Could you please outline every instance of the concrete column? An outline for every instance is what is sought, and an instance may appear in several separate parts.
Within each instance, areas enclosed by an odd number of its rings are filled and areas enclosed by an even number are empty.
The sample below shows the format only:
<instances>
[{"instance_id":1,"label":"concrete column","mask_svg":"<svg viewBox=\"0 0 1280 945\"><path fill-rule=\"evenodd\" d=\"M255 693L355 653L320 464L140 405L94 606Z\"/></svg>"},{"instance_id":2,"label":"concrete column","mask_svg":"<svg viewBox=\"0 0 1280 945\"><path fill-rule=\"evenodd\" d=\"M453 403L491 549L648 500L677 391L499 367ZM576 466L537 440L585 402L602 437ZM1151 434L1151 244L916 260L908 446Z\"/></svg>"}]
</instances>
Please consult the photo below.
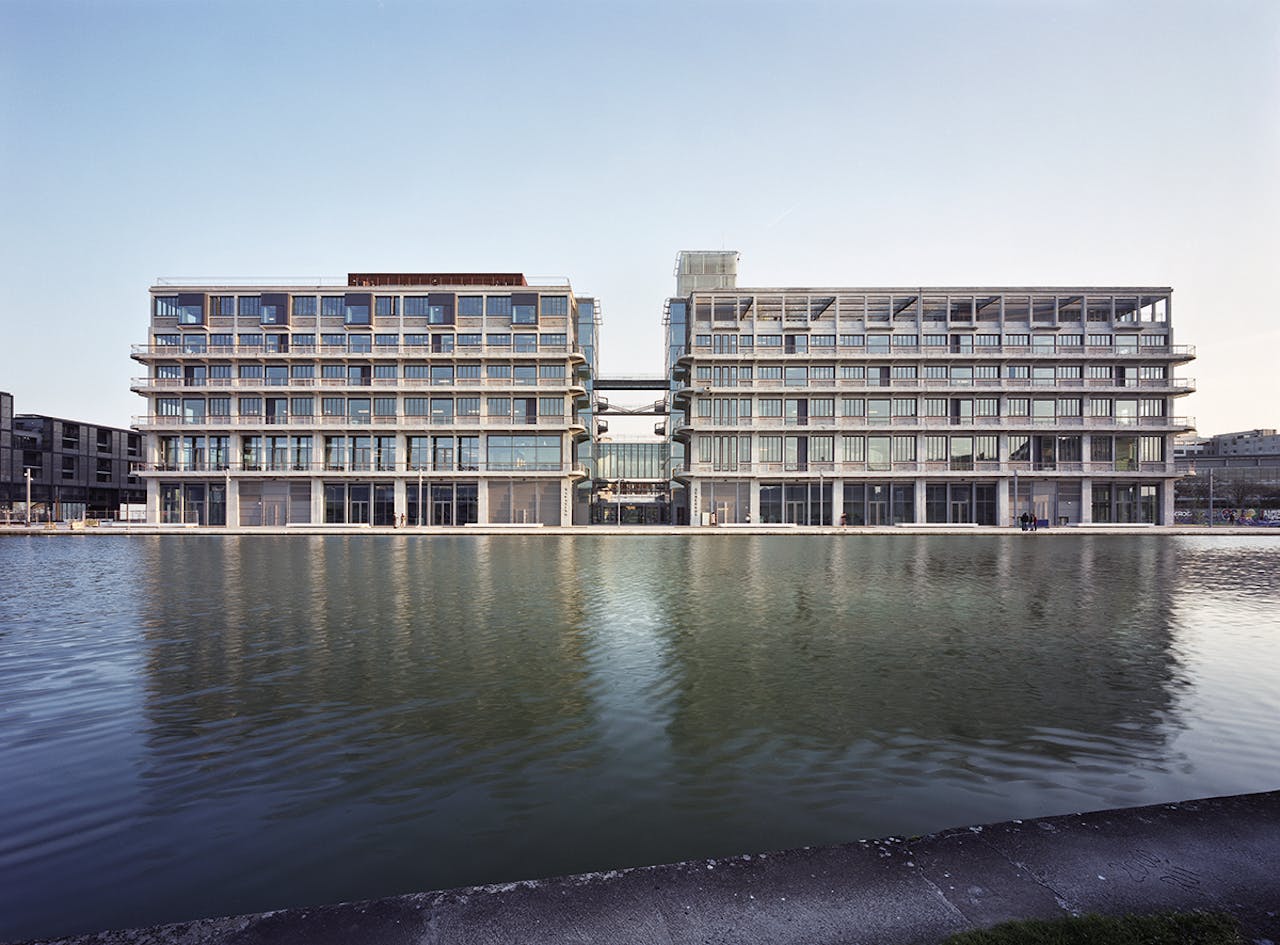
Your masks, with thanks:
<instances>
[{"instance_id":1,"label":"concrete column","mask_svg":"<svg viewBox=\"0 0 1280 945\"><path fill-rule=\"evenodd\" d=\"M1171 479L1161 480L1159 494L1160 502L1159 519L1158 524L1165 525L1173 525L1175 521L1175 496L1174 481Z\"/></svg>"},{"instance_id":2,"label":"concrete column","mask_svg":"<svg viewBox=\"0 0 1280 945\"><path fill-rule=\"evenodd\" d=\"M702 508L701 497L701 482L697 479L692 479L687 483L686 488L689 498L690 525L700 525ZM757 492L757 503L758 501L758 490Z\"/></svg>"},{"instance_id":3,"label":"concrete column","mask_svg":"<svg viewBox=\"0 0 1280 945\"><path fill-rule=\"evenodd\" d=\"M324 484L322 479L311 479L311 524L323 524L325 516Z\"/></svg>"},{"instance_id":4,"label":"concrete column","mask_svg":"<svg viewBox=\"0 0 1280 945\"><path fill-rule=\"evenodd\" d=\"M489 480L483 476L478 479L477 502L477 518L478 524L490 524L489 501ZM424 509L423 517L425 522L429 520L428 515ZM424 488L424 492L429 491Z\"/></svg>"},{"instance_id":5,"label":"concrete column","mask_svg":"<svg viewBox=\"0 0 1280 945\"><path fill-rule=\"evenodd\" d=\"M761 522L760 513L760 481L756 479L749 480L749 504L748 509L750 516L750 520L753 524Z\"/></svg>"},{"instance_id":6,"label":"concrete column","mask_svg":"<svg viewBox=\"0 0 1280 945\"><path fill-rule=\"evenodd\" d=\"M831 481L832 491L832 522L833 526L839 526L843 510L843 479L835 479Z\"/></svg>"},{"instance_id":7,"label":"concrete column","mask_svg":"<svg viewBox=\"0 0 1280 945\"><path fill-rule=\"evenodd\" d=\"M397 478L394 482L393 505L394 525L399 526L402 514L407 516L407 500L406 483L404 479Z\"/></svg>"},{"instance_id":8,"label":"concrete column","mask_svg":"<svg viewBox=\"0 0 1280 945\"><path fill-rule=\"evenodd\" d=\"M1011 479L1007 478L1002 478L997 481L997 525L1004 526L1009 524L1012 520L1010 497Z\"/></svg>"},{"instance_id":9,"label":"concrete column","mask_svg":"<svg viewBox=\"0 0 1280 945\"><path fill-rule=\"evenodd\" d=\"M226 507L227 523L228 527L238 527L240 523L240 509L239 480L231 476L227 490Z\"/></svg>"},{"instance_id":10,"label":"concrete column","mask_svg":"<svg viewBox=\"0 0 1280 945\"><path fill-rule=\"evenodd\" d=\"M561 521L562 525L573 525L573 482L567 478L560 481L560 491Z\"/></svg>"},{"instance_id":11,"label":"concrete column","mask_svg":"<svg viewBox=\"0 0 1280 945\"><path fill-rule=\"evenodd\" d=\"M160 482L155 478L147 478L146 483L146 520L148 524L158 524L160 520ZM26 495L24 490L20 494L24 503ZM25 491L25 481L22 487Z\"/></svg>"},{"instance_id":12,"label":"concrete column","mask_svg":"<svg viewBox=\"0 0 1280 945\"><path fill-rule=\"evenodd\" d=\"M1081 499L1080 524L1088 524L1092 523L1092 480L1089 478L1084 478L1080 481L1081 491ZM1089 439L1086 435L1085 440Z\"/></svg>"},{"instance_id":13,"label":"concrete column","mask_svg":"<svg viewBox=\"0 0 1280 945\"><path fill-rule=\"evenodd\" d=\"M926 481L922 478L918 478L914 480L914 501L915 523L922 524L926 522Z\"/></svg>"}]
</instances>

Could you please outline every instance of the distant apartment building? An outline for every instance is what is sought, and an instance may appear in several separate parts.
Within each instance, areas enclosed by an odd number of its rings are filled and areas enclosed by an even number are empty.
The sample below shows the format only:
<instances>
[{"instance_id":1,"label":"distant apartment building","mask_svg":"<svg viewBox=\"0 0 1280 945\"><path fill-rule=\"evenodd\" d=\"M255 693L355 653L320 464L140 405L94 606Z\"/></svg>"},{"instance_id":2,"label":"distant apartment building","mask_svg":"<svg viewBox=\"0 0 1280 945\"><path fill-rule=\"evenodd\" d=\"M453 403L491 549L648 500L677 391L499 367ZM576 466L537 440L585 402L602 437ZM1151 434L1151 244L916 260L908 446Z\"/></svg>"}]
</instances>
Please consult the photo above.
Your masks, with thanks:
<instances>
[{"instance_id":1,"label":"distant apartment building","mask_svg":"<svg viewBox=\"0 0 1280 945\"><path fill-rule=\"evenodd\" d=\"M1175 344L1169 287L1032 287L744 288L738 286L736 252L684 252L677 265L677 294L665 303L666 359L671 376L671 442L676 520L698 523L772 522L808 525L921 523L1009 524L1024 512L1050 524L1173 522L1174 436L1195 426L1176 412L1177 399L1195 388L1174 370L1194 358L1193 348Z\"/></svg>"},{"instance_id":2,"label":"distant apartment building","mask_svg":"<svg viewBox=\"0 0 1280 945\"><path fill-rule=\"evenodd\" d=\"M590 496L584 464L591 454L590 380L595 367L596 299L576 296L568 283L533 286L519 273L351 273L343 284L157 284L151 288L149 337L132 354L146 369L132 384L148 406L134 424L145 436L143 464L149 522L244 526L306 524L459 526L474 523L569 524L587 518Z\"/></svg>"},{"instance_id":3,"label":"distant apartment building","mask_svg":"<svg viewBox=\"0 0 1280 945\"><path fill-rule=\"evenodd\" d=\"M1175 445L1175 454L1179 470L1186 471L1194 465L1205 468L1212 467L1232 468L1265 467L1280 467L1280 437L1274 429L1256 429L1201 437L1180 437Z\"/></svg>"},{"instance_id":4,"label":"distant apartment building","mask_svg":"<svg viewBox=\"0 0 1280 945\"><path fill-rule=\"evenodd\" d=\"M121 506L143 503L143 483L133 475L132 466L141 459L141 436L133 431L44 415L15 413L12 395L0 392L0 508L9 519L26 517L27 475L30 471L31 516L33 520L112 519L119 517Z\"/></svg>"}]
</instances>

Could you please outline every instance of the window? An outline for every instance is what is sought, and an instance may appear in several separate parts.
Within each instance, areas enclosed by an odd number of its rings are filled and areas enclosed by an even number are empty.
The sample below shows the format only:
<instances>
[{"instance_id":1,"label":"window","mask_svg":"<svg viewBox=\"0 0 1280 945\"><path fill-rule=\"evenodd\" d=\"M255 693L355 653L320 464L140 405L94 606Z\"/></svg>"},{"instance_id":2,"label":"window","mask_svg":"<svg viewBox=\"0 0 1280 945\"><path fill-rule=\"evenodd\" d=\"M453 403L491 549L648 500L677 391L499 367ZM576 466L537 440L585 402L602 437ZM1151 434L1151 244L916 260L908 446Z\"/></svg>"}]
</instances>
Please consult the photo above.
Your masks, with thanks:
<instances>
[{"instance_id":1,"label":"window","mask_svg":"<svg viewBox=\"0 0 1280 945\"><path fill-rule=\"evenodd\" d=\"M558 333L545 333L540 335L539 344L544 348L563 348L567 343L567 335Z\"/></svg>"},{"instance_id":2,"label":"window","mask_svg":"<svg viewBox=\"0 0 1280 945\"><path fill-rule=\"evenodd\" d=\"M818 435L809 437L809 462L829 463L834 461L834 437L829 435Z\"/></svg>"},{"instance_id":3,"label":"window","mask_svg":"<svg viewBox=\"0 0 1280 945\"><path fill-rule=\"evenodd\" d=\"M564 417L564 398L560 397L543 397L538 399L538 414L543 417Z\"/></svg>"},{"instance_id":4,"label":"window","mask_svg":"<svg viewBox=\"0 0 1280 945\"><path fill-rule=\"evenodd\" d=\"M240 416L261 416L263 406L261 397L240 397L238 400L238 411Z\"/></svg>"},{"instance_id":5,"label":"window","mask_svg":"<svg viewBox=\"0 0 1280 945\"><path fill-rule=\"evenodd\" d=\"M865 439L861 436L842 436L842 442L843 460L846 462L865 462Z\"/></svg>"},{"instance_id":6,"label":"window","mask_svg":"<svg viewBox=\"0 0 1280 945\"><path fill-rule=\"evenodd\" d=\"M761 462L778 463L782 462L783 448L783 438L779 436L760 436L759 441L759 458Z\"/></svg>"},{"instance_id":7,"label":"window","mask_svg":"<svg viewBox=\"0 0 1280 945\"><path fill-rule=\"evenodd\" d=\"M892 443L892 463L914 463L916 459L916 438L912 436L894 436Z\"/></svg>"},{"instance_id":8,"label":"window","mask_svg":"<svg viewBox=\"0 0 1280 945\"><path fill-rule=\"evenodd\" d=\"M316 296L292 296L292 310L294 316L315 316L317 311L316 300Z\"/></svg>"},{"instance_id":9,"label":"window","mask_svg":"<svg viewBox=\"0 0 1280 945\"><path fill-rule=\"evenodd\" d=\"M370 325L370 310L369 297L365 295L353 295L345 298L343 307L344 325Z\"/></svg>"},{"instance_id":10,"label":"window","mask_svg":"<svg viewBox=\"0 0 1280 945\"><path fill-rule=\"evenodd\" d=\"M809 401L809 413L810 417L819 418L834 418L834 398L811 398Z\"/></svg>"},{"instance_id":11,"label":"window","mask_svg":"<svg viewBox=\"0 0 1280 945\"><path fill-rule=\"evenodd\" d=\"M493 317L509 317L512 312L512 301L510 296L488 296L485 303L486 315Z\"/></svg>"},{"instance_id":12,"label":"window","mask_svg":"<svg viewBox=\"0 0 1280 945\"><path fill-rule=\"evenodd\" d=\"M486 414L492 418L509 418L511 414L511 398L505 397L488 397L486 403Z\"/></svg>"},{"instance_id":13,"label":"window","mask_svg":"<svg viewBox=\"0 0 1280 945\"><path fill-rule=\"evenodd\" d=\"M234 317L235 313L235 296L212 296L210 299L210 314L215 316L224 317Z\"/></svg>"},{"instance_id":14,"label":"window","mask_svg":"<svg viewBox=\"0 0 1280 945\"><path fill-rule=\"evenodd\" d=\"M394 317L398 315L399 303L398 297L392 296L378 296L375 300L375 313L377 316Z\"/></svg>"},{"instance_id":15,"label":"window","mask_svg":"<svg viewBox=\"0 0 1280 945\"><path fill-rule=\"evenodd\" d=\"M409 296L404 298L404 313L406 317L428 317L429 301L427 296Z\"/></svg>"},{"instance_id":16,"label":"window","mask_svg":"<svg viewBox=\"0 0 1280 945\"><path fill-rule=\"evenodd\" d=\"M896 365L892 367L891 377L895 379L917 379L917 369L915 365Z\"/></svg>"},{"instance_id":17,"label":"window","mask_svg":"<svg viewBox=\"0 0 1280 945\"><path fill-rule=\"evenodd\" d=\"M460 296L457 301L459 316L479 316L483 315L483 296Z\"/></svg>"},{"instance_id":18,"label":"window","mask_svg":"<svg viewBox=\"0 0 1280 945\"><path fill-rule=\"evenodd\" d=\"M782 336L775 334L758 334L756 337L756 347L763 348L782 347Z\"/></svg>"},{"instance_id":19,"label":"window","mask_svg":"<svg viewBox=\"0 0 1280 945\"><path fill-rule=\"evenodd\" d=\"M565 376L565 364L559 364L545 363L539 366L539 377L545 379L563 379Z\"/></svg>"},{"instance_id":20,"label":"window","mask_svg":"<svg viewBox=\"0 0 1280 945\"><path fill-rule=\"evenodd\" d=\"M541 311L544 316L563 316L568 315L569 308L567 296L541 296Z\"/></svg>"},{"instance_id":21,"label":"window","mask_svg":"<svg viewBox=\"0 0 1280 945\"><path fill-rule=\"evenodd\" d=\"M238 300L239 316L246 317L257 319L261 319L261 296L240 296Z\"/></svg>"},{"instance_id":22,"label":"window","mask_svg":"<svg viewBox=\"0 0 1280 945\"><path fill-rule=\"evenodd\" d=\"M486 342L489 346L498 347L509 347L511 344L511 335L507 334L489 333L486 338Z\"/></svg>"},{"instance_id":23,"label":"window","mask_svg":"<svg viewBox=\"0 0 1280 945\"><path fill-rule=\"evenodd\" d=\"M532 469L555 470L561 467L561 441L559 436L529 436L489 435L487 439L487 444L489 468L503 470Z\"/></svg>"},{"instance_id":24,"label":"window","mask_svg":"<svg viewBox=\"0 0 1280 945\"><path fill-rule=\"evenodd\" d=\"M917 414L917 399L913 397L911 398L896 398L893 400L892 413L894 417L915 417Z\"/></svg>"},{"instance_id":25,"label":"window","mask_svg":"<svg viewBox=\"0 0 1280 945\"><path fill-rule=\"evenodd\" d=\"M324 296L320 298L321 306L321 315L328 317L342 317L344 314L344 296Z\"/></svg>"},{"instance_id":26,"label":"window","mask_svg":"<svg viewBox=\"0 0 1280 945\"><path fill-rule=\"evenodd\" d=\"M1012 417L1025 417L1030 415L1030 400L1026 398L1008 398L1008 415Z\"/></svg>"},{"instance_id":27,"label":"window","mask_svg":"<svg viewBox=\"0 0 1280 945\"><path fill-rule=\"evenodd\" d=\"M842 347L863 347L865 342L864 334L841 334L839 337L839 345Z\"/></svg>"},{"instance_id":28,"label":"window","mask_svg":"<svg viewBox=\"0 0 1280 945\"><path fill-rule=\"evenodd\" d=\"M834 365L812 365L809 370L810 380L814 381L831 380L835 380L835 369Z\"/></svg>"},{"instance_id":29,"label":"window","mask_svg":"<svg viewBox=\"0 0 1280 945\"><path fill-rule=\"evenodd\" d=\"M531 333L517 333L513 335L513 350L522 353L536 352L538 345L538 338L537 334Z\"/></svg>"},{"instance_id":30,"label":"window","mask_svg":"<svg viewBox=\"0 0 1280 945\"><path fill-rule=\"evenodd\" d=\"M396 417L396 397L380 397L373 400L373 415L379 417Z\"/></svg>"},{"instance_id":31,"label":"window","mask_svg":"<svg viewBox=\"0 0 1280 945\"><path fill-rule=\"evenodd\" d=\"M914 347L918 346L919 340L918 335L912 334L898 334L893 336L892 343L894 347Z\"/></svg>"},{"instance_id":32,"label":"window","mask_svg":"<svg viewBox=\"0 0 1280 945\"><path fill-rule=\"evenodd\" d=\"M313 397L309 396L291 398L290 409L292 414L297 417L309 417L313 416ZM212 399L210 405L212 409Z\"/></svg>"},{"instance_id":33,"label":"window","mask_svg":"<svg viewBox=\"0 0 1280 945\"><path fill-rule=\"evenodd\" d=\"M840 375L841 379L851 379L858 380L865 379L865 367L861 365L840 365Z\"/></svg>"},{"instance_id":34,"label":"window","mask_svg":"<svg viewBox=\"0 0 1280 945\"><path fill-rule=\"evenodd\" d=\"M407 417L421 418L429 415L429 399L424 397L406 397L404 401L404 415Z\"/></svg>"},{"instance_id":35,"label":"window","mask_svg":"<svg viewBox=\"0 0 1280 945\"><path fill-rule=\"evenodd\" d=\"M508 364L487 364L486 369L487 377L491 379L510 379L512 376L512 366Z\"/></svg>"},{"instance_id":36,"label":"window","mask_svg":"<svg viewBox=\"0 0 1280 945\"><path fill-rule=\"evenodd\" d=\"M478 397L461 397L457 399L457 415L460 417L479 417L481 412L481 399Z\"/></svg>"},{"instance_id":37,"label":"window","mask_svg":"<svg viewBox=\"0 0 1280 945\"><path fill-rule=\"evenodd\" d=\"M865 416L865 400L861 398L851 398L847 397L842 399L842 416L849 417L861 417Z\"/></svg>"},{"instance_id":38,"label":"window","mask_svg":"<svg viewBox=\"0 0 1280 945\"><path fill-rule=\"evenodd\" d=\"M785 386L805 386L808 382L808 368L801 366L797 367L789 366L785 368Z\"/></svg>"}]
</instances>

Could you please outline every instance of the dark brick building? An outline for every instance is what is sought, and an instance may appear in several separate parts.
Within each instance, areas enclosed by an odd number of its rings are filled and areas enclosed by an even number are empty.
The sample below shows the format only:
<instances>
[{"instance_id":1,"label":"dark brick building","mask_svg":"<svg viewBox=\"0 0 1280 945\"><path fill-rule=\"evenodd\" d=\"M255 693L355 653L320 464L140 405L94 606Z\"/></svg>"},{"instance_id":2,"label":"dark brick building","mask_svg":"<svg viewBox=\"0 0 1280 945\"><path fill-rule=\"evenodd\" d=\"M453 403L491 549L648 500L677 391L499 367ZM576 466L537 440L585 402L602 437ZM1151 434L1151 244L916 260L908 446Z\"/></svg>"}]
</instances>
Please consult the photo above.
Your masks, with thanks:
<instances>
[{"instance_id":1,"label":"dark brick building","mask_svg":"<svg viewBox=\"0 0 1280 945\"><path fill-rule=\"evenodd\" d=\"M121 504L144 504L146 487L132 474L131 465L141 460L141 435L128 430L43 415L14 413L12 395L0 392L0 518L25 519L26 488L25 471L31 470L32 519L41 521L87 518L117 518Z\"/></svg>"}]
</instances>

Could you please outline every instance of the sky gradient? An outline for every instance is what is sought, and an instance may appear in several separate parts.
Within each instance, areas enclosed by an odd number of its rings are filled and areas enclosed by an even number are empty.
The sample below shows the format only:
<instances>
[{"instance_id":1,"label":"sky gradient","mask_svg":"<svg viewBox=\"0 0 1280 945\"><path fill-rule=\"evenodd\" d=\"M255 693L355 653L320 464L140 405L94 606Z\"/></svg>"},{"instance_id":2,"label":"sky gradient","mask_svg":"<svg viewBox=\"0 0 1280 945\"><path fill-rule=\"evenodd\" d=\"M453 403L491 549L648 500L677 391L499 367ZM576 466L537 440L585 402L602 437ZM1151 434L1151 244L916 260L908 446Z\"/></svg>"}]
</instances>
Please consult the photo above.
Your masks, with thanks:
<instances>
[{"instance_id":1,"label":"sky gradient","mask_svg":"<svg viewBox=\"0 0 1280 945\"><path fill-rule=\"evenodd\" d=\"M146 340L148 287L160 276L342 276L349 271L522 271L531 276L561 275L604 302L603 367L608 374L661 371L661 310L679 249L739 249L741 285L1172 285L1175 342L1197 345L1199 359L1179 371L1200 386L1174 410L1197 418L1201 434L1280 426L1280 321L1269 293L1280 261L1280 7L1271 0L1127 3L1110 0L907 0L903 2L479 3L341 2L0 2L0 252L6 278L0 388L15 394L15 409L123 426L144 409L128 378L142 373L128 346Z\"/></svg>"}]
</instances>

